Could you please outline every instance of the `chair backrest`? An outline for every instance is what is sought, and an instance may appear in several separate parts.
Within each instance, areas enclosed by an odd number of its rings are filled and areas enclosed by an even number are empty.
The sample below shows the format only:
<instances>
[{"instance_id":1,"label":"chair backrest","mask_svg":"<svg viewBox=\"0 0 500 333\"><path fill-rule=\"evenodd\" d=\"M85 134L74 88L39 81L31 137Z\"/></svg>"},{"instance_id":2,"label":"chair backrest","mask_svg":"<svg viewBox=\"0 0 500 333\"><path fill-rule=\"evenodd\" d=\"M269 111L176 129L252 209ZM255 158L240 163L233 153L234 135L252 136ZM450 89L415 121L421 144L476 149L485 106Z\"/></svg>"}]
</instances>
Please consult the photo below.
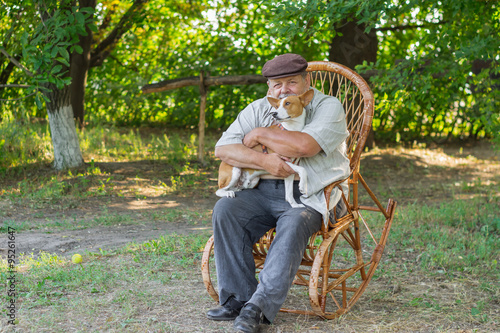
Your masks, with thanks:
<instances>
[{"instance_id":1,"label":"chair backrest","mask_svg":"<svg viewBox=\"0 0 500 333\"><path fill-rule=\"evenodd\" d=\"M342 104L346 113L346 119L349 135L346 140L348 157L350 161L351 172L359 165L360 157L363 150L372 125L374 109L374 99L373 94L366 81L358 74L345 66L332 62L316 61L309 63L307 70L310 74L311 78L311 85L324 93L331 96L337 97Z\"/></svg>"}]
</instances>

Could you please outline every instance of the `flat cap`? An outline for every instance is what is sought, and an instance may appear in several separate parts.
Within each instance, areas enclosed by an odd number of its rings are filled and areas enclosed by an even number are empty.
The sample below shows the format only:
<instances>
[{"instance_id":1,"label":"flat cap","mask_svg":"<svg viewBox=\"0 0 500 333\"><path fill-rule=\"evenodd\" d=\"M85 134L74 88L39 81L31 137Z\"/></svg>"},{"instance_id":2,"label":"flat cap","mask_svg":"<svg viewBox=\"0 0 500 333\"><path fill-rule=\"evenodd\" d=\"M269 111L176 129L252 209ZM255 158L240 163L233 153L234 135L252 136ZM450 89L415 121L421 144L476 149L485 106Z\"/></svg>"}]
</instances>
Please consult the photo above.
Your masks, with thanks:
<instances>
[{"instance_id":1,"label":"flat cap","mask_svg":"<svg viewBox=\"0 0 500 333\"><path fill-rule=\"evenodd\" d=\"M300 55L291 53L287 53L278 56L273 59L266 62L262 68L262 75L269 79L274 79L297 75L305 71L308 66L307 61Z\"/></svg>"}]
</instances>

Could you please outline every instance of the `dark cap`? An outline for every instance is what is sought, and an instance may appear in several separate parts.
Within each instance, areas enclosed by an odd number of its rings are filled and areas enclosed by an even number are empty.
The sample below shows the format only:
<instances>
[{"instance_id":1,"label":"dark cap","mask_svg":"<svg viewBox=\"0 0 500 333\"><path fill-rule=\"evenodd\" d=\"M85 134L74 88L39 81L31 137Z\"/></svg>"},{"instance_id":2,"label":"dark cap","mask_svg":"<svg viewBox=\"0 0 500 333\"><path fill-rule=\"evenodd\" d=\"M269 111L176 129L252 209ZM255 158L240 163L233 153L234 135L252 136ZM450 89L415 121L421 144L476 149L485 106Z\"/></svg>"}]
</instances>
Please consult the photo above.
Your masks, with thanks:
<instances>
[{"instance_id":1,"label":"dark cap","mask_svg":"<svg viewBox=\"0 0 500 333\"><path fill-rule=\"evenodd\" d=\"M307 61L301 56L296 54L289 53L280 55L271 60L267 61L262 68L262 75L269 79L274 79L297 75L305 71L308 66Z\"/></svg>"}]
</instances>

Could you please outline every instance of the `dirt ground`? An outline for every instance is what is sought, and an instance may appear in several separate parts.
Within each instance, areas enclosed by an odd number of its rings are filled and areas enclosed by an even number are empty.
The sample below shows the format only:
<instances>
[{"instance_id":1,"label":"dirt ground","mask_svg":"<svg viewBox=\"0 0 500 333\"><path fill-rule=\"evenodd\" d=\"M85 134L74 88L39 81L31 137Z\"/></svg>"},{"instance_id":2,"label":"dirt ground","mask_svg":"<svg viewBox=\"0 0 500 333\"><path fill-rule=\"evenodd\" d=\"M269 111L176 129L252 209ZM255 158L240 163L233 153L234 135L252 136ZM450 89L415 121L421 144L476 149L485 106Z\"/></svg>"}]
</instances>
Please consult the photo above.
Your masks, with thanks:
<instances>
[{"instance_id":1,"label":"dirt ground","mask_svg":"<svg viewBox=\"0 0 500 333\"><path fill-rule=\"evenodd\" d=\"M127 222L108 226L82 227L71 230L62 230L58 228L45 227L39 230L21 232L16 235L17 242L16 247L19 253L39 255L40 251L68 257L75 253L96 252L103 250L112 250L133 242L139 243L157 238L161 235L174 233L184 235L194 232L210 230L211 226L203 225L195 225L181 220L169 222L150 220L140 212L146 211L150 213L156 211L161 212L166 208L189 209L193 207L201 207L205 210L214 205L217 198L201 199L177 197L170 198L166 197L153 198L144 200L133 197L123 197L110 200L88 200L77 207L65 210L63 216L59 212L50 210L41 217L29 209L24 209L8 207L11 211L10 216L19 221L30 221L35 225L43 224L44 220L64 218L91 220L100 214L101 209L106 206L106 214L117 216L124 213L129 217ZM6 248L0 248L0 254L6 253ZM8 206L4 201L3 207Z\"/></svg>"}]
</instances>

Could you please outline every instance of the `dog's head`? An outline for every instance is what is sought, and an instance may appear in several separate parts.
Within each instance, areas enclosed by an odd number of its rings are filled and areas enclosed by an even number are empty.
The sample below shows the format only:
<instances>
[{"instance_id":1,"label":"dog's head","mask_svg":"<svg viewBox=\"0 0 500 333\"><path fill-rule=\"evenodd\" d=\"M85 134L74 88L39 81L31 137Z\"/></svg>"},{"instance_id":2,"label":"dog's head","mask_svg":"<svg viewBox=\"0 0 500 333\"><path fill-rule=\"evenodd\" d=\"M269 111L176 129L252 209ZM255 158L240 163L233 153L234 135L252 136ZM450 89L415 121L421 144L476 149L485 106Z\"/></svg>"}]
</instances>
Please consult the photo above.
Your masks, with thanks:
<instances>
[{"instance_id":1,"label":"dog's head","mask_svg":"<svg viewBox=\"0 0 500 333\"><path fill-rule=\"evenodd\" d=\"M314 95L314 90L311 89L306 92L300 95L296 96L289 96L282 99L278 99L268 96L267 98L270 103L276 110L270 114L279 121L284 122L301 116L304 111L304 107L310 103Z\"/></svg>"}]
</instances>

